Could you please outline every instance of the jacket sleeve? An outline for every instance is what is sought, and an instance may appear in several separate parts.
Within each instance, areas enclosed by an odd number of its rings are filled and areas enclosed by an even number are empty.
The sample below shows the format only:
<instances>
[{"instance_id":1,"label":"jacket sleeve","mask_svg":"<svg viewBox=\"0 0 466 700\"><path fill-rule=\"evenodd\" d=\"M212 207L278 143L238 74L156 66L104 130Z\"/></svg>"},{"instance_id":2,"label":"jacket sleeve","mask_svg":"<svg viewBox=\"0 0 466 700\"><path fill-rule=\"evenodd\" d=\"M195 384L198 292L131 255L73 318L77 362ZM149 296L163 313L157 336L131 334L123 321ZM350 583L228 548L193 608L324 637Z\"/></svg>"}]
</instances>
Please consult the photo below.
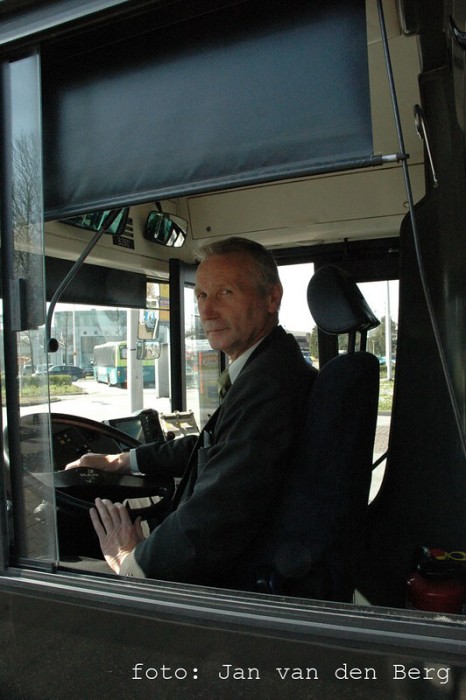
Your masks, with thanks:
<instances>
[{"instance_id":1,"label":"jacket sleeve","mask_svg":"<svg viewBox=\"0 0 466 700\"><path fill-rule=\"evenodd\" d=\"M195 446L197 439L196 435L188 435L175 440L164 442L158 442L140 446L135 449L138 467L143 474L179 477L183 475L185 469L190 456Z\"/></svg>"},{"instance_id":2,"label":"jacket sleeve","mask_svg":"<svg viewBox=\"0 0 466 700\"><path fill-rule=\"evenodd\" d=\"M265 535L284 476L295 431L294 416L301 414L295 399L301 395L298 387L296 394L273 373L261 372L259 383L252 373L243 370L225 400L216 426L214 445L198 449L197 478L193 492L153 531L148 539L137 546L134 553L136 561L148 577L214 585L239 561L244 553Z\"/></svg>"}]
</instances>

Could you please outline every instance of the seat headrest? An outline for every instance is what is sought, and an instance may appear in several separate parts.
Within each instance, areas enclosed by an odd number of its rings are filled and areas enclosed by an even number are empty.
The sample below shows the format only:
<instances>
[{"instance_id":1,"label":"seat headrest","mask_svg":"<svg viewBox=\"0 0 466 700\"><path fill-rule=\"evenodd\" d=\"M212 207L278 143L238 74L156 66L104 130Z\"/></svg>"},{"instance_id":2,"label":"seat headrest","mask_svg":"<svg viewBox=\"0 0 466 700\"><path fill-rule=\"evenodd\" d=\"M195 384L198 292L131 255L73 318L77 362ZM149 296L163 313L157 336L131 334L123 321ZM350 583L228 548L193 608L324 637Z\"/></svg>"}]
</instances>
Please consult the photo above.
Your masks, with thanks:
<instances>
[{"instance_id":1,"label":"seat headrest","mask_svg":"<svg viewBox=\"0 0 466 700\"><path fill-rule=\"evenodd\" d=\"M329 265L318 269L310 280L307 291L307 300L310 311L317 326L326 333L334 335L346 333L364 332L376 327L380 323L368 305L357 285L346 272L335 266Z\"/></svg>"}]
</instances>

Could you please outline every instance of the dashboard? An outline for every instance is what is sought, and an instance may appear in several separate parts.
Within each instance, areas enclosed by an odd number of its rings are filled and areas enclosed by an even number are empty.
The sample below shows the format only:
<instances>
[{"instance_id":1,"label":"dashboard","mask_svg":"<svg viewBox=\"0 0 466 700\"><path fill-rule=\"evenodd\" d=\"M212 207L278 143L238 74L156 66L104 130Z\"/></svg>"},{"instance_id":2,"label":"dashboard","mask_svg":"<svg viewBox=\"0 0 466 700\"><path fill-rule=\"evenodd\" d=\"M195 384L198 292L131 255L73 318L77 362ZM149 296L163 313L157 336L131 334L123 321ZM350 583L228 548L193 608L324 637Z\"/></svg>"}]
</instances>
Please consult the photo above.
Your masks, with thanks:
<instances>
[{"instance_id":1,"label":"dashboard","mask_svg":"<svg viewBox=\"0 0 466 700\"><path fill-rule=\"evenodd\" d=\"M79 555L99 557L99 550L89 518L89 511L97 497L126 503L130 516L133 520L140 515L143 520L160 519L169 507L175 490L175 479L169 475L154 476L114 473L87 467L81 467L65 470L66 465L88 452L114 454L134 448L141 444L137 439L113 426L82 417L56 413L37 413L21 417L20 427L21 453L27 508L34 518L40 517L39 512L45 507L49 509L54 504L56 511L61 555ZM128 428L141 430L144 422L147 439L149 427L154 435L164 435L156 419L157 415L144 414L128 418ZM53 473L44 464L44 457L49 451L49 440L53 451Z\"/></svg>"},{"instance_id":2,"label":"dashboard","mask_svg":"<svg viewBox=\"0 0 466 700\"><path fill-rule=\"evenodd\" d=\"M49 435L49 415L44 413L38 413L21 417L20 431L22 466L28 472L44 472L43 456L48 450L47 442L51 439L52 445L54 471L61 471L68 463L77 459L87 452L95 452L107 454L116 453L136 446L140 444L137 440L110 427L89 419L80 418L63 414L50 414L51 435Z\"/></svg>"}]
</instances>

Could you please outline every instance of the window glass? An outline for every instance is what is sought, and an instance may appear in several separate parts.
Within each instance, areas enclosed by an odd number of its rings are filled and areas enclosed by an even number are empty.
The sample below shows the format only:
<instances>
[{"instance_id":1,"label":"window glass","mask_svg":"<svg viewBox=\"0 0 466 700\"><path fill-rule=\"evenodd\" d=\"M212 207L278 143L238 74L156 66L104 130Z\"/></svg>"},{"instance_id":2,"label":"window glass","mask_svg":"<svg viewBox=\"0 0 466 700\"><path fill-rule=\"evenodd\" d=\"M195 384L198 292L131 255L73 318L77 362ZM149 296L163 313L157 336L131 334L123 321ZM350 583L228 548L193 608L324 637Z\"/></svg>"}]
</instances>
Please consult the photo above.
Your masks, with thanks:
<instances>
[{"instance_id":1,"label":"window glass","mask_svg":"<svg viewBox=\"0 0 466 700\"><path fill-rule=\"evenodd\" d=\"M306 359L314 364L318 363L318 353L313 332L315 325L310 313L307 303L307 287L314 270L313 263L281 266L279 270L281 280L283 287L283 296L280 311L280 322L286 330L294 335Z\"/></svg>"},{"instance_id":2,"label":"window glass","mask_svg":"<svg viewBox=\"0 0 466 700\"><path fill-rule=\"evenodd\" d=\"M388 449L392 407L394 383L396 368L396 357L398 322L398 300L399 284L398 280L363 283L359 286L369 305L381 323L378 327L368 333L367 350L377 356L380 364L380 385L378 417L374 448L374 464L381 459ZM383 479L386 463L384 458L377 467L373 470L370 497L370 501L377 495Z\"/></svg>"},{"instance_id":3,"label":"window glass","mask_svg":"<svg viewBox=\"0 0 466 700\"><path fill-rule=\"evenodd\" d=\"M52 317L51 336L57 340L58 348L57 353L49 353L47 362L39 362L43 351L43 342L33 338L30 343L27 362L22 371L29 376L22 391L29 400L37 384L50 386L51 411L87 417L99 421L122 418L138 411L151 408L157 410L162 417L172 413L170 375L170 316L168 283L149 282L147 286L147 307L140 310L92 305L57 303ZM219 353L211 350L200 322L193 290L187 287L185 291L185 324L186 346L185 364L187 399L187 409L192 412L197 426L203 425L218 405ZM38 397L23 410L28 414L45 412L49 410L47 397Z\"/></svg>"},{"instance_id":4,"label":"window glass","mask_svg":"<svg viewBox=\"0 0 466 700\"><path fill-rule=\"evenodd\" d=\"M48 379L52 411L83 416L99 421L127 416L131 413L151 407L162 414L171 413L169 366L169 318L168 297L162 311L154 306L152 285L148 285L149 301L152 305L151 309L136 310L119 307L92 306L57 303L52 319L51 334L58 342L58 351L48 355ZM160 342L160 356L147 351L145 359L136 359L138 339L150 346L154 335ZM144 327L144 319L147 313L157 314L157 324L151 325L151 333L144 332L141 340L138 335L138 328ZM38 403L28 409L29 413L48 411L48 402ZM47 382L47 369L36 368L33 380L44 371L43 381ZM33 344L32 353L40 352L40 348ZM131 327L135 325L135 333L131 337Z\"/></svg>"},{"instance_id":5,"label":"window glass","mask_svg":"<svg viewBox=\"0 0 466 700\"><path fill-rule=\"evenodd\" d=\"M186 360L185 364L187 395L187 406L195 415L198 426L204 426L211 414L215 411L219 404L217 379L220 373L220 356L219 352L212 350L209 344L201 322L196 299L194 293L194 289L185 287L185 326Z\"/></svg>"},{"instance_id":6,"label":"window glass","mask_svg":"<svg viewBox=\"0 0 466 700\"><path fill-rule=\"evenodd\" d=\"M9 355L8 380L9 407L2 419L10 426L20 419L20 430L9 431L6 449L6 489L13 505L11 514L15 532L10 534L13 560L38 559L54 561L56 556L54 495L49 476L51 469L49 427L47 421L37 425L25 425L24 416L35 403L48 404L48 386L42 375L34 376L36 369L47 363L44 339L45 300L43 260L43 226L42 171L40 136L39 61L36 55L10 64L12 143L13 212L12 284L16 291L12 294L10 310L11 326L4 324ZM16 299L20 300L19 308L14 306ZM14 344L16 357L11 357Z\"/></svg>"}]
</instances>

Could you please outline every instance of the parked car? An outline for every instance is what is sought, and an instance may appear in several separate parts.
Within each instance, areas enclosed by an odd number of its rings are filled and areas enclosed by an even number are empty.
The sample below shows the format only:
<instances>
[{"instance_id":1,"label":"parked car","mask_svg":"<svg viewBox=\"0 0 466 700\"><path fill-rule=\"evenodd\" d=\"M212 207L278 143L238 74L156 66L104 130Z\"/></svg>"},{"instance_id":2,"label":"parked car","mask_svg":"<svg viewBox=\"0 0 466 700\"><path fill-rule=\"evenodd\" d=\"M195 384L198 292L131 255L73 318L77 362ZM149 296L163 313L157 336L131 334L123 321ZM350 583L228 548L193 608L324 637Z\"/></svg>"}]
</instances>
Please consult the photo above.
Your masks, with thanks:
<instances>
[{"instance_id":1,"label":"parked car","mask_svg":"<svg viewBox=\"0 0 466 700\"><path fill-rule=\"evenodd\" d=\"M386 365L386 357L384 356L378 356L379 365L384 366ZM394 366L396 362L396 360L394 356L393 358L392 356L391 361L392 366Z\"/></svg>"},{"instance_id":2,"label":"parked car","mask_svg":"<svg viewBox=\"0 0 466 700\"><path fill-rule=\"evenodd\" d=\"M38 364L36 367L34 374L35 375L40 375L45 374L47 373L47 369L51 367L53 365L42 364Z\"/></svg>"},{"instance_id":3,"label":"parked car","mask_svg":"<svg viewBox=\"0 0 466 700\"><path fill-rule=\"evenodd\" d=\"M89 376L94 377L94 365L91 363L85 363L82 368L84 373L85 377Z\"/></svg>"},{"instance_id":4,"label":"parked car","mask_svg":"<svg viewBox=\"0 0 466 700\"><path fill-rule=\"evenodd\" d=\"M312 358L310 352L303 350L302 353L303 356L307 363L308 362L312 367L313 363Z\"/></svg>"},{"instance_id":5,"label":"parked car","mask_svg":"<svg viewBox=\"0 0 466 700\"><path fill-rule=\"evenodd\" d=\"M25 364L22 369L22 376L31 376L35 371L35 365L31 364Z\"/></svg>"},{"instance_id":6,"label":"parked car","mask_svg":"<svg viewBox=\"0 0 466 700\"><path fill-rule=\"evenodd\" d=\"M85 377L85 373L81 367L72 365L53 365L49 370L49 375L69 375L72 377L72 381Z\"/></svg>"}]
</instances>

